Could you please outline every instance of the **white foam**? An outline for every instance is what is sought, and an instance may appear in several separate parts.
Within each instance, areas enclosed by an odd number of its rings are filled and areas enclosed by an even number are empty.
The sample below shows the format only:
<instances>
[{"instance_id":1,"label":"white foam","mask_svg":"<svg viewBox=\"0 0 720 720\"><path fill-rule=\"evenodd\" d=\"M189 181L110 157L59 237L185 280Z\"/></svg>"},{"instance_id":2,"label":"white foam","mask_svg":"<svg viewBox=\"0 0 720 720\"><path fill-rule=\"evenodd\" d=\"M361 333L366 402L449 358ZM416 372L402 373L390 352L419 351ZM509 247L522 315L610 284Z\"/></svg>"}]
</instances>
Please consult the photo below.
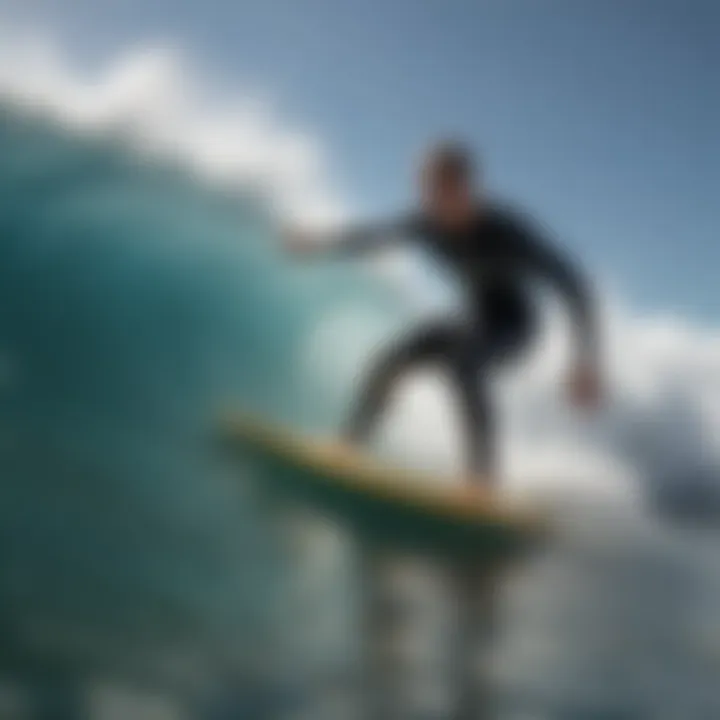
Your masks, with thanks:
<instances>
[{"instance_id":1,"label":"white foam","mask_svg":"<svg viewBox=\"0 0 720 720\"><path fill-rule=\"evenodd\" d=\"M197 171L229 184L252 185L267 191L284 216L310 219L320 223L333 223L347 214L349 205L337 194L322 144L311 134L286 121L270 100L241 88L211 93L180 50L165 44L133 49L93 69L74 64L72 55L50 37L0 25L0 95L82 129L122 134L150 155L167 154L188 160Z\"/></svg>"},{"instance_id":2,"label":"white foam","mask_svg":"<svg viewBox=\"0 0 720 720\"><path fill-rule=\"evenodd\" d=\"M625 507L643 504L643 482L649 482L675 468L680 482L695 464L720 457L720 435L717 431L720 414L720 357L717 351L720 335L716 330L696 328L681 320L639 316L616 304L606 312L609 388L604 407L596 415L587 415L568 407L563 396L563 373L569 357L563 323L553 319L543 349L528 360L528 365L503 384L498 400L503 424L503 451L507 490L511 495L532 497L552 504ZM458 471L460 454L458 420L452 400L453 395L441 373L427 371L408 378L398 390L380 431L404 463L447 472ZM336 309L322 323L323 332L310 339L309 358L322 356L332 346L332 368L325 366L319 380L335 388L357 385L357 373L369 369L363 361L380 342L392 339L386 322L378 317L374 326L366 311L358 321L357 309ZM364 334L354 332L360 326L373 329Z\"/></svg>"}]
</instances>

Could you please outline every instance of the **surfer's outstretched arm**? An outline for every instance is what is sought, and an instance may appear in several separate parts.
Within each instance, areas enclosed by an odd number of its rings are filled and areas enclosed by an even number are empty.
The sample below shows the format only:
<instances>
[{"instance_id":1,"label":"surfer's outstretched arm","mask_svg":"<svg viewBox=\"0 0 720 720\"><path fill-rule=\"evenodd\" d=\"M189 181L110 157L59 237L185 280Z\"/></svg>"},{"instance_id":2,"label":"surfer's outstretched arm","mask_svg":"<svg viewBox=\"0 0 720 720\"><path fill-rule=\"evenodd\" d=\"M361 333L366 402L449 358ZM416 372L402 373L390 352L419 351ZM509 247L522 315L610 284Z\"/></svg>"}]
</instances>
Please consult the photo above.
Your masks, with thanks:
<instances>
[{"instance_id":1,"label":"surfer's outstretched arm","mask_svg":"<svg viewBox=\"0 0 720 720\"><path fill-rule=\"evenodd\" d=\"M285 234L285 244L287 249L294 254L302 255L317 254L348 257L360 255L387 247L398 240L407 238L417 233L421 222L413 216L406 216L391 221L353 226L334 231L320 232L301 230L294 230Z\"/></svg>"}]
</instances>

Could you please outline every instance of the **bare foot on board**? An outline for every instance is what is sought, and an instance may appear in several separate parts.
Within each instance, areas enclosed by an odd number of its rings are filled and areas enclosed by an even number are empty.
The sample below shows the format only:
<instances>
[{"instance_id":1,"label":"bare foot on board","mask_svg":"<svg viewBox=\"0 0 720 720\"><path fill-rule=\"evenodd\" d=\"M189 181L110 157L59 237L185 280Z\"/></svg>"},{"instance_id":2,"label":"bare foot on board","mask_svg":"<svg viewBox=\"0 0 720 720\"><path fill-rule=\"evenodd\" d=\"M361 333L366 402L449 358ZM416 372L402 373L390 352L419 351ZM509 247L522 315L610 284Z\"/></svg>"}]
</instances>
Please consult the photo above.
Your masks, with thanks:
<instances>
[{"instance_id":1,"label":"bare foot on board","mask_svg":"<svg viewBox=\"0 0 720 720\"><path fill-rule=\"evenodd\" d=\"M463 479L463 485L460 490L463 497L470 503L486 503L492 500L494 496L492 481L485 477L469 476Z\"/></svg>"}]
</instances>

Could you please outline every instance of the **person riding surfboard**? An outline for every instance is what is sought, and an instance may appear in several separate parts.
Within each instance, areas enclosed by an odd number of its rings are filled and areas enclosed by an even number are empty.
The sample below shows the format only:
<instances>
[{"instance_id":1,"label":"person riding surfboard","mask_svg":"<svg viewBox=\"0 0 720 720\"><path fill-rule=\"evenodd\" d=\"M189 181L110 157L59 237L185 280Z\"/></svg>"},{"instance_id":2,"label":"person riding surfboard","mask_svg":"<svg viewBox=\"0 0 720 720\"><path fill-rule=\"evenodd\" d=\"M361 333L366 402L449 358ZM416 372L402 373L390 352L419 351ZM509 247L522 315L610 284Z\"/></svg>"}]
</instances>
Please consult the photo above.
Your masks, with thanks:
<instances>
[{"instance_id":1,"label":"person riding surfboard","mask_svg":"<svg viewBox=\"0 0 720 720\"><path fill-rule=\"evenodd\" d=\"M496 421L490 390L495 372L523 355L536 333L538 312L529 287L534 278L549 281L566 301L572 319L575 341L575 356L569 372L567 385L571 402L588 410L597 406L602 395L595 302L588 282L566 255L546 241L545 234L522 213L490 199L472 153L462 144L446 141L433 146L425 156L420 169L420 201L418 209L389 222L352 227L332 234L331 243L322 242L321 233L302 228L291 229L284 237L288 251L300 255L327 252L351 256L380 248L397 237L413 241L455 274L465 292L465 313L463 319L427 322L394 341L381 355L362 388L343 432L344 447L356 447L366 442L396 383L408 372L421 364L436 363L448 370L459 401L465 433L466 471L476 482L491 482L498 475Z\"/></svg>"}]
</instances>

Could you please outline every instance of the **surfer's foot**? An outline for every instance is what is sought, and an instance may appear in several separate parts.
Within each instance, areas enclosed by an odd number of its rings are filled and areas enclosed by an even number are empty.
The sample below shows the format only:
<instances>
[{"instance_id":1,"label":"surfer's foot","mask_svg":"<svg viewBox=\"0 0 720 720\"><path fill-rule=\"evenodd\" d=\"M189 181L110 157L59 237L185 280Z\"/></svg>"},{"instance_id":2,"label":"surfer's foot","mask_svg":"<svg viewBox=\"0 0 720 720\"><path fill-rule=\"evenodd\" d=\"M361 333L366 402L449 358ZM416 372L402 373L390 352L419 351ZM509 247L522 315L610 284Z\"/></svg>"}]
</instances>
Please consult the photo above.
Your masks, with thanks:
<instances>
[{"instance_id":1,"label":"surfer's foot","mask_svg":"<svg viewBox=\"0 0 720 720\"><path fill-rule=\"evenodd\" d=\"M467 475L464 479L463 492L469 501L486 501L492 497L494 484L491 479L485 476L475 475Z\"/></svg>"}]
</instances>

